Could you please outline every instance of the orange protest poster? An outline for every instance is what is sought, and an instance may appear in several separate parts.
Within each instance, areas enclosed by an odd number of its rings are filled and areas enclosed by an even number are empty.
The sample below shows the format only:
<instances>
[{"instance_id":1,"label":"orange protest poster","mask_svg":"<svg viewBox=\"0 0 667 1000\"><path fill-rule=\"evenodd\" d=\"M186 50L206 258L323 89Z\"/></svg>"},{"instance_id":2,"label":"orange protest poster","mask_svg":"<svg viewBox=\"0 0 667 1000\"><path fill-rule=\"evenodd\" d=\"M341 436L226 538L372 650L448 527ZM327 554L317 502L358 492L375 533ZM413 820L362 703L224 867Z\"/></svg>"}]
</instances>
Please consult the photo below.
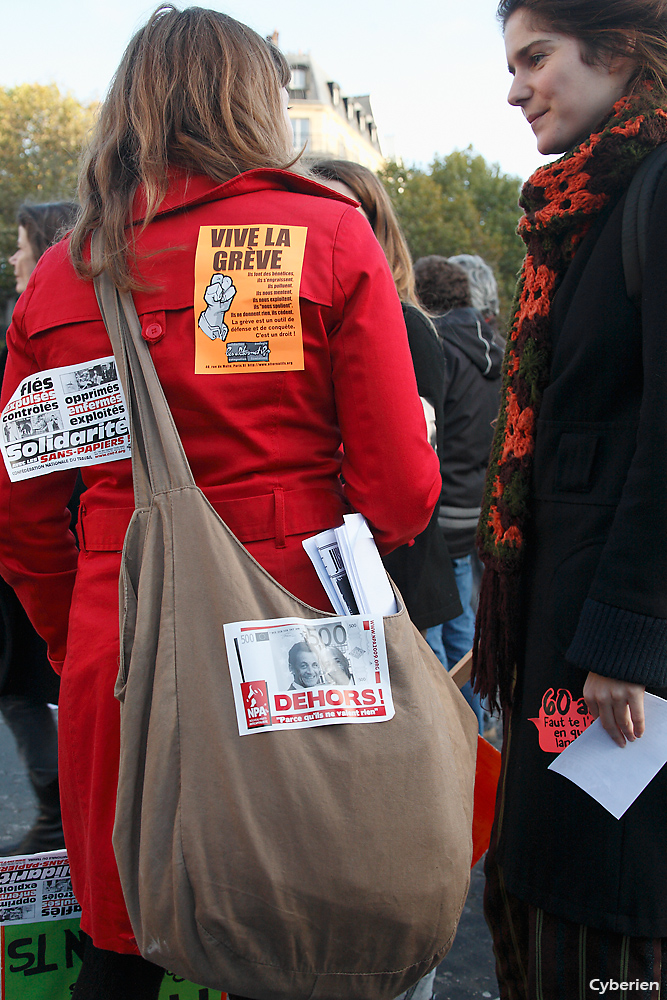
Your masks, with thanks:
<instances>
[{"instance_id":1,"label":"orange protest poster","mask_svg":"<svg viewBox=\"0 0 667 1000\"><path fill-rule=\"evenodd\" d=\"M195 262L195 374L226 374L243 372L304 370L303 346L299 299L300 282L308 227L260 224L237 227L201 226L199 234Z\"/></svg>"}]
</instances>

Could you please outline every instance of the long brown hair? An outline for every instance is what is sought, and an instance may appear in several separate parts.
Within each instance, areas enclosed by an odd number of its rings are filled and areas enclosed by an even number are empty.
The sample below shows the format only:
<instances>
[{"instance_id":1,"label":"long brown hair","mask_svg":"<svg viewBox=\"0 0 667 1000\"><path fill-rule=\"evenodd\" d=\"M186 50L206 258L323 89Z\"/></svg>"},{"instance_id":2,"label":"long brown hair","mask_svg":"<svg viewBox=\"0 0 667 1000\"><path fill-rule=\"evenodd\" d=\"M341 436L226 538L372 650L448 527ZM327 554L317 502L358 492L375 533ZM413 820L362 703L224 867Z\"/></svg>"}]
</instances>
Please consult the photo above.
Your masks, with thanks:
<instances>
[{"instance_id":1,"label":"long brown hair","mask_svg":"<svg viewBox=\"0 0 667 1000\"><path fill-rule=\"evenodd\" d=\"M632 55L638 66L632 83L649 82L659 100L667 95L667 0L501 0L496 13L504 28L511 15L523 8L537 24L556 32L576 38L581 42L583 61L592 65L615 57Z\"/></svg>"},{"instance_id":2,"label":"long brown hair","mask_svg":"<svg viewBox=\"0 0 667 1000\"><path fill-rule=\"evenodd\" d=\"M133 271L134 226L128 230L135 191L142 184L148 206L143 225L152 220L168 188L168 167L175 166L207 175L220 182L255 167L290 167L295 160L280 93L291 77L288 64L278 50L249 27L222 13L194 6L180 11L171 4L162 4L129 43L102 108L80 176L78 191L83 210L71 238L70 253L75 269L83 277L90 277L104 266L121 289L146 287ZM99 229L102 264L93 269L83 254L91 230Z\"/></svg>"},{"instance_id":3,"label":"long brown hair","mask_svg":"<svg viewBox=\"0 0 667 1000\"><path fill-rule=\"evenodd\" d=\"M404 302L418 306L411 256L389 196L379 179L368 168L350 161L330 159L317 161L309 165L311 173L321 178L340 182L349 187L360 204L384 252L390 266L399 298Z\"/></svg>"},{"instance_id":4,"label":"long brown hair","mask_svg":"<svg viewBox=\"0 0 667 1000\"><path fill-rule=\"evenodd\" d=\"M24 228L36 262L50 246L64 235L74 224L79 208L77 203L64 201L38 204L24 204L20 206L17 215L17 223Z\"/></svg>"}]
</instances>

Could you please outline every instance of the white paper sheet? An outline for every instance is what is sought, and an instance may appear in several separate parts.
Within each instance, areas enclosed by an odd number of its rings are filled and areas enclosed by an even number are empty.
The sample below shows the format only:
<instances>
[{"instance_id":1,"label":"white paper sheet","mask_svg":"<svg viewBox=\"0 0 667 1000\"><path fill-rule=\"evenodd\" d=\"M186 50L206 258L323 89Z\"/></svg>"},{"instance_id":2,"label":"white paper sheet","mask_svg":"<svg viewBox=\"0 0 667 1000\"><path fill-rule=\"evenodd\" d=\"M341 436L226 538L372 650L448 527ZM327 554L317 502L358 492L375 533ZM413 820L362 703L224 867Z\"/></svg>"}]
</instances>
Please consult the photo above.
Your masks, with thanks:
<instances>
[{"instance_id":1,"label":"white paper sheet","mask_svg":"<svg viewBox=\"0 0 667 1000\"><path fill-rule=\"evenodd\" d=\"M338 614L345 615L351 613L349 609L343 601L335 579L336 573L329 574L321 555L320 549L335 541L335 533L333 528L303 540L302 545L311 560L323 587L334 609Z\"/></svg>"},{"instance_id":2,"label":"white paper sheet","mask_svg":"<svg viewBox=\"0 0 667 1000\"><path fill-rule=\"evenodd\" d=\"M398 610L394 594L369 527L362 514L344 515L344 525L321 532L317 535L302 541L302 545L309 556L336 612L343 615L389 616L395 614Z\"/></svg>"},{"instance_id":3,"label":"white paper sheet","mask_svg":"<svg viewBox=\"0 0 667 1000\"><path fill-rule=\"evenodd\" d=\"M667 761L667 701L647 693L645 697L646 730L642 737L620 748L603 728L598 718L553 761L549 768L572 781L594 798L616 818L620 819L656 774Z\"/></svg>"},{"instance_id":4,"label":"white paper sheet","mask_svg":"<svg viewBox=\"0 0 667 1000\"><path fill-rule=\"evenodd\" d=\"M387 616L394 614L398 611L394 595L372 534L364 517L358 513L344 515L344 527L335 529L341 552L360 613Z\"/></svg>"}]
</instances>

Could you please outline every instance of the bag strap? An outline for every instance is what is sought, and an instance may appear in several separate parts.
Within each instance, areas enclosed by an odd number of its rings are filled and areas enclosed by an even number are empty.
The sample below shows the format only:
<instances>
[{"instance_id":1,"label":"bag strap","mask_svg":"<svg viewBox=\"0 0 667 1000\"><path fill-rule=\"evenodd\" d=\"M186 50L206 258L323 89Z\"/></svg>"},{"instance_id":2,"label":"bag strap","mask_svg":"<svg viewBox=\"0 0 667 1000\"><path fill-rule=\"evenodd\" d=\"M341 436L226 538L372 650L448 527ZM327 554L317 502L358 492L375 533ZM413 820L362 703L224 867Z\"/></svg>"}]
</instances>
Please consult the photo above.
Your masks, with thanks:
<instances>
[{"instance_id":1,"label":"bag strap","mask_svg":"<svg viewBox=\"0 0 667 1000\"><path fill-rule=\"evenodd\" d=\"M169 407L157 375L149 348L141 334L141 325L132 296L117 290L106 270L94 279L95 290L102 317L109 335L129 410L135 507L147 508L154 494L196 485Z\"/></svg>"},{"instance_id":2,"label":"bag strap","mask_svg":"<svg viewBox=\"0 0 667 1000\"><path fill-rule=\"evenodd\" d=\"M637 308L641 308L642 286L642 278L646 255L648 228L653 201L663 172L667 166L667 144L662 144L652 151L642 162L629 188L624 209L622 225L622 254L627 296Z\"/></svg>"}]
</instances>

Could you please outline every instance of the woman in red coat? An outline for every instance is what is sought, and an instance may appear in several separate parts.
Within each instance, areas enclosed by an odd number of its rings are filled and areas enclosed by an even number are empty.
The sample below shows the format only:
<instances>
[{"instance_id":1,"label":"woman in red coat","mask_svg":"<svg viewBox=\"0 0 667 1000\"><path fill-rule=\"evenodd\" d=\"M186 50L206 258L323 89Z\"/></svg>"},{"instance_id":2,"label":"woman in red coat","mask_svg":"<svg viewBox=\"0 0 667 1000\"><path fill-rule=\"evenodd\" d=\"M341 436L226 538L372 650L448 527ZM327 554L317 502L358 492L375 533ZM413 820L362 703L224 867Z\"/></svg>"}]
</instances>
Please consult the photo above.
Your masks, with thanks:
<instances>
[{"instance_id":1,"label":"woman in red coat","mask_svg":"<svg viewBox=\"0 0 667 1000\"><path fill-rule=\"evenodd\" d=\"M368 224L350 201L293 172L292 138L284 104L289 70L282 57L246 26L212 10L160 8L129 45L101 113L81 182L82 213L71 238L45 253L14 313L1 406L38 373L86 362L90 371L102 370L112 352L91 282L90 233L96 229L105 265L118 287L132 290L143 329L197 483L222 517L264 567L285 587L315 607L331 608L301 544L302 538L337 524L348 508L363 512L383 553L405 543L425 528L441 489L437 459L428 444L402 314L388 266ZM119 708L113 694L118 654L118 575L124 534L133 510L131 462L121 457L83 467L87 489L81 505L79 554L70 531L66 506L77 474L74 466L13 482L3 473L0 488L0 568L48 645L52 665L62 675L60 721L63 816L75 892L82 907L81 926L90 937L74 998L156 998L162 972L139 957L120 888L111 842L118 764ZM282 306L297 309L289 350L267 333L264 348L249 333L258 313L268 329L284 327L254 271L282 261L289 261ZM261 356L272 363L253 368L252 358Z\"/></svg>"}]
</instances>

